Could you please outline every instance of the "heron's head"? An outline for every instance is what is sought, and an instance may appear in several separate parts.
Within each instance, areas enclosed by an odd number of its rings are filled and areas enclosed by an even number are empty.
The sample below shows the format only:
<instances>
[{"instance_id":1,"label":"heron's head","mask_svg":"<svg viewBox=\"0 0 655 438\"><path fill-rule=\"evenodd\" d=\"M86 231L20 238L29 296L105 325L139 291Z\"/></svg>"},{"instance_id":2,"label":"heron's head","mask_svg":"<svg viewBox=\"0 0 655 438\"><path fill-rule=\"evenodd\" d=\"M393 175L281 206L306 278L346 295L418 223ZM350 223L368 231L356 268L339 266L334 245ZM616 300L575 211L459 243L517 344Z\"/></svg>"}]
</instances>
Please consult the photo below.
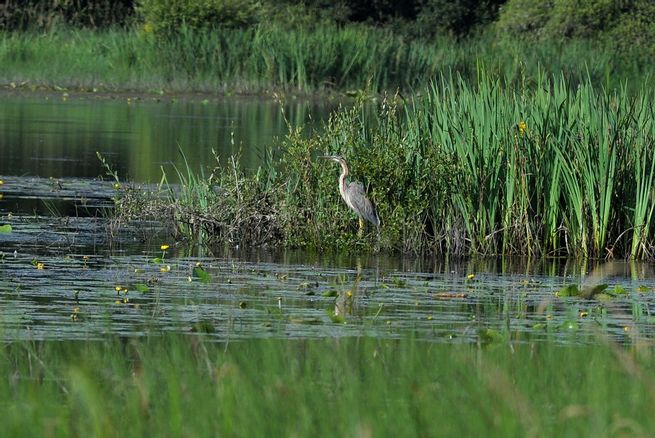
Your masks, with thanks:
<instances>
[{"instance_id":1,"label":"heron's head","mask_svg":"<svg viewBox=\"0 0 655 438\"><path fill-rule=\"evenodd\" d=\"M343 165L345 165L346 164L344 158L340 156L336 155L331 155L327 156L322 156L322 158L331 160Z\"/></svg>"}]
</instances>

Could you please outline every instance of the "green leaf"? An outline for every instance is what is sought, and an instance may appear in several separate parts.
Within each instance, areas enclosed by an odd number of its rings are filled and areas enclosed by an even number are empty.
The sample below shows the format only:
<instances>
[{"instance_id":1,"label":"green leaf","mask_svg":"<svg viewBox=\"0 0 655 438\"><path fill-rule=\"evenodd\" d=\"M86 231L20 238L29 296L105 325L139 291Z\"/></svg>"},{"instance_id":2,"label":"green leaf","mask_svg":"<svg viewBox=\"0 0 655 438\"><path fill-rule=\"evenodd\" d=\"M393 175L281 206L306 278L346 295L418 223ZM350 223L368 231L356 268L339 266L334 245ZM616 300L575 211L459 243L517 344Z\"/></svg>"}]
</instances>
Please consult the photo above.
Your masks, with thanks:
<instances>
[{"instance_id":1,"label":"green leaf","mask_svg":"<svg viewBox=\"0 0 655 438\"><path fill-rule=\"evenodd\" d=\"M611 292L615 295L623 295L627 294L627 291L623 286L619 285L615 285L615 286ZM610 292L609 290L608 292Z\"/></svg>"},{"instance_id":2,"label":"green leaf","mask_svg":"<svg viewBox=\"0 0 655 438\"><path fill-rule=\"evenodd\" d=\"M4 225L0 225L0 233L10 233L12 232L12 228L10 224L6 224Z\"/></svg>"},{"instance_id":3,"label":"green leaf","mask_svg":"<svg viewBox=\"0 0 655 438\"><path fill-rule=\"evenodd\" d=\"M194 267L193 272L194 277L198 278L200 282L205 283L209 283L211 280L209 273L199 266L195 266L197 267Z\"/></svg>"},{"instance_id":4,"label":"green leaf","mask_svg":"<svg viewBox=\"0 0 655 438\"><path fill-rule=\"evenodd\" d=\"M150 291L150 289L146 284L142 283L136 283L134 286L134 288L138 291L142 293L146 293Z\"/></svg>"},{"instance_id":5,"label":"green leaf","mask_svg":"<svg viewBox=\"0 0 655 438\"><path fill-rule=\"evenodd\" d=\"M154 264L159 264L163 263L163 259L159 257L157 257L152 260Z\"/></svg>"},{"instance_id":6,"label":"green leaf","mask_svg":"<svg viewBox=\"0 0 655 438\"><path fill-rule=\"evenodd\" d=\"M486 328L488 329L483 329L478 331L478 335L481 342L489 344L492 343L496 343L501 342L505 340L505 336L496 330L490 328Z\"/></svg>"},{"instance_id":7,"label":"green leaf","mask_svg":"<svg viewBox=\"0 0 655 438\"><path fill-rule=\"evenodd\" d=\"M578 286L574 284L569 284L571 285L566 286L558 291L557 293L556 291L556 296L561 297L565 297L578 296L580 292Z\"/></svg>"}]
</instances>

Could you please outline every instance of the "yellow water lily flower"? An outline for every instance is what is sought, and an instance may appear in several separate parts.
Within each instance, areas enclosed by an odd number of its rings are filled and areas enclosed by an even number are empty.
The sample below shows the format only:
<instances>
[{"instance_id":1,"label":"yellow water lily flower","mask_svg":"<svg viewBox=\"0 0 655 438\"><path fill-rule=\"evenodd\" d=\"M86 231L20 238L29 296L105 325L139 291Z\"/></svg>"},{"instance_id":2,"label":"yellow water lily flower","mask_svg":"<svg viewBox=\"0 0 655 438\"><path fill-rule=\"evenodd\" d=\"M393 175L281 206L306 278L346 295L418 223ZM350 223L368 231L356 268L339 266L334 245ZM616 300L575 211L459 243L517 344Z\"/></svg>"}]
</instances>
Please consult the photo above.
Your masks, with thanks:
<instances>
[{"instance_id":1,"label":"yellow water lily flower","mask_svg":"<svg viewBox=\"0 0 655 438\"><path fill-rule=\"evenodd\" d=\"M166 244L162 244L160 247L160 249L164 251L170 248L170 246Z\"/></svg>"},{"instance_id":2,"label":"yellow water lily flower","mask_svg":"<svg viewBox=\"0 0 655 438\"><path fill-rule=\"evenodd\" d=\"M166 266L160 268L160 272L169 272L171 269L170 265L166 265Z\"/></svg>"},{"instance_id":3,"label":"yellow water lily flower","mask_svg":"<svg viewBox=\"0 0 655 438\"><path fill-rule=\"evenodd\" d=\"M43 270L45 266L43 262L39 262L36 264L36 268L39 270Z\"/></svg>"}]
</instances>

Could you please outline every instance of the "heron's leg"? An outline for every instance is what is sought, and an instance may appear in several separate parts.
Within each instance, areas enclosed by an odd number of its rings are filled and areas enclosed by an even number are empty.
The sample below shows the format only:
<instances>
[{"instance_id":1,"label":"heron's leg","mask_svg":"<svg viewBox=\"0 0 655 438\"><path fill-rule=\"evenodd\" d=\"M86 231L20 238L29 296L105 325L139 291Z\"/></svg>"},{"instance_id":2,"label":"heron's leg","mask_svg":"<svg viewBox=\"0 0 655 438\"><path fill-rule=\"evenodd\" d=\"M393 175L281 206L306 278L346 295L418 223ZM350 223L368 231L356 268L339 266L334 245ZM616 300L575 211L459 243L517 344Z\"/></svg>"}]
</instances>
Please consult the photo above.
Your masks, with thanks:
<instances>
[{"instance_id":1,"label":"heron's leg","mask_svg":"<svg viewBox=\"0 0 655 438\"><path fill-rule=\"evenodd\" d=\"M359 226L358 233L358 237L362 237L364 233L365 223L364 221L360 216L359 221Z\"/></svg>"}]
</instances>

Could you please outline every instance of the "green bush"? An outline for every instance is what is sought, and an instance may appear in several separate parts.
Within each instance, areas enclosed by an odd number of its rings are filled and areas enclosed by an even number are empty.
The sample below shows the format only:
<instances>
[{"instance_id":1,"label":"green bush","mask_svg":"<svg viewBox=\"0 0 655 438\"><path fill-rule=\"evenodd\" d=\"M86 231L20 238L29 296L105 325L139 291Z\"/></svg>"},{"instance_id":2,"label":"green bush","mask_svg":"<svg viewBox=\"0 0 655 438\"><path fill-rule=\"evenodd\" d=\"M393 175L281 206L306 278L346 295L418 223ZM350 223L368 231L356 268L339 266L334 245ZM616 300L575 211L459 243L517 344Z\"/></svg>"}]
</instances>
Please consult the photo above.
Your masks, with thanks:
<instances>
[{"instance_id":1,"label":"green bush","mask_svg":"<svg viewBox=\"0 0 655 438\"><path fill-rule=\"evenodd\" d=\"M131 0L35 0L7 0L0 3L0 30L9 31L42 30L49 30L62 25L66 25L96 29L129 24L133 18L133 6Z\"/></svg>"},{"instance_id":2,"label":"green bush","mask_svg":"<svg viewBox=\"0 0 655 438\"><path fill-rule=\"evenodd\" d=\"M551 38L594 38L613 27L621 14L628 11L624 11L620 2L613 0L581 0L577 1L565 0L554 0L554 6L550 17L545 27L545 34Z\"/></svg>"},{"instance_id":3,"label":"green bush","mask_svg":"<svg viewBox=\"0 0 655 438\"><path fill-rule=\"evenodd\" d=\"M500 15L496 25L497 30L512 36L533 37L540 39L562 40L568 38L579 38L602 39L607 35L620 35L624 38L636 38L652 23L655 8L650 0L637 0L622 2L618 2L614 0L549 0L541 2L535 2L531 0L509 0L501 9Z\"/></svg>"},{"instance_id":4,"label":"green bush","mask_svg":"<svg viewBox=\"0 0 655 438\"><path fill-rule=\"evenodd\" d=\"M460 36L469 34L474 30L490 23L496 19L500 5L505 0L424 0L418 4L418 11L415 22L411 22L409 31L421 37L431 38L438 35L451 35Z\"/></svg>"},{"instance_id":5,"label":"green bush","mask_svg":"<svg viewBox=\"0 0 655 438\"><path fill-rule=\"evenodd\" d=\"M604 36L605 41L614 46L623 57L628 57L638 51L640 59L652 60L655 55L655 4L649 0L643 0L635 3L634 8L630 14L622 14L618 19L615 26L606 32Z\"/></svg>"},{"instance_id":6,"label":"green bush","mask_svg":"<svg viewBox=\"0 0 655 438\"><path fill-rule=\"evenodd\" d=\"M501 7L498 21L496 23L496 27L499 33L511 36L526 36L535 38L541 36L546 25L552 13L553 4L553 0L541 1L536 2L532 0L509 0L506 4Z\"/></svg>"},{"instance_id":7,"label":"green bush","mask_svg":"<svg viewBox=\"0 0 655 438\"><path fill-rule=\"evenodd\" d=\"M261 3L251 0L138 0L137 11L140 17L144 22L145 30L161 36L169 36L178 34L180 30L201 31L218 28L244 28L259 22L260 18Z\"/></svg>"}]
</instances>

